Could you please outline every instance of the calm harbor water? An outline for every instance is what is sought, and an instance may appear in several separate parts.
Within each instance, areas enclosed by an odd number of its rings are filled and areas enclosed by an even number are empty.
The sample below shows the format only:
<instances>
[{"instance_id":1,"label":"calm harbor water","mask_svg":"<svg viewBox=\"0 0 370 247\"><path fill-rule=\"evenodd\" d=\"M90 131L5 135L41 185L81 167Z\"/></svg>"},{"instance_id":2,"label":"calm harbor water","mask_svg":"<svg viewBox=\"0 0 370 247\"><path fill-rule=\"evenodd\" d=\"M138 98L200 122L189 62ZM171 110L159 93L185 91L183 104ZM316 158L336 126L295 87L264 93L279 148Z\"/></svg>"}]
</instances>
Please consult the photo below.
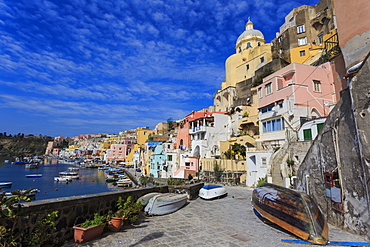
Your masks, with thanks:
<instances>
[{"instance_id":1,"label":"calm harbor water","mask_svg":"<svg viewBox=\"0 0 370 247\"><path fill-rule=\"evenodd\" d=\"M80 167L78 172L80 178L69 183L55 182L54 177L59 176L59 172L66 171L68 167L74 167L73 165L63 164L50 164L40 165L40 167L36 169L26 169L24 165L0 164L0 182L13 182L12 187L10 188L3 188L3 191L14 191L18 189L23 190L33 188L39 189L40 191L36 196L36 200L40 200L72 196L98 193L111 191L122 190L123 188L119 188L110 183L105 183L105 173L97 169L85 168ZM26 174L42 174L42 177L38 178L26 178Z\"/></svg>"}]
</instances>

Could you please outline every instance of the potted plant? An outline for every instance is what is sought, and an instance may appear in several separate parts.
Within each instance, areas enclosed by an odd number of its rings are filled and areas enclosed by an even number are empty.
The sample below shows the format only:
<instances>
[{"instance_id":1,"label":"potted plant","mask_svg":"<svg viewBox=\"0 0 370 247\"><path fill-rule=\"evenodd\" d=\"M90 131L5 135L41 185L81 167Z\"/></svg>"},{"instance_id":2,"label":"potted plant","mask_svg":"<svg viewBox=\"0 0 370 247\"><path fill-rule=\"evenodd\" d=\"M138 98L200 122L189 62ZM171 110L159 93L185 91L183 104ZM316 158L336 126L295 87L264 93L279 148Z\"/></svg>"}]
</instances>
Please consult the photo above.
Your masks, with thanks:
<instances>
[{"instance_id":1,"label":"potted plant","mask_svg":"<svg viewBox=\"0 0 370 247\"><path fill-rule=\"evenodd\" d=\"M134 202L132 196L128 196L126 200L123 200L122 197L119 197L117 202L118 210L116 213L116 216L122 218L124 222L134 223L132 222L134 222L138 219L139 215L143 208L142 202Z\"/></svg>"},{"instance_id":2,"label":"potted plant","mask_svg":"<svg viewBox=\"0 0 370 247\"><path fill-rule=\"evenodd\" d=\"M83 223L75 226L73 226L74 232L74 241L78 243L81 243L86 242L101 235L103 232L105 224L107 220L107 216L101 216L97 213L95 213L93 219L91 220L87 220Z\"/></svg>"}]
</instances>

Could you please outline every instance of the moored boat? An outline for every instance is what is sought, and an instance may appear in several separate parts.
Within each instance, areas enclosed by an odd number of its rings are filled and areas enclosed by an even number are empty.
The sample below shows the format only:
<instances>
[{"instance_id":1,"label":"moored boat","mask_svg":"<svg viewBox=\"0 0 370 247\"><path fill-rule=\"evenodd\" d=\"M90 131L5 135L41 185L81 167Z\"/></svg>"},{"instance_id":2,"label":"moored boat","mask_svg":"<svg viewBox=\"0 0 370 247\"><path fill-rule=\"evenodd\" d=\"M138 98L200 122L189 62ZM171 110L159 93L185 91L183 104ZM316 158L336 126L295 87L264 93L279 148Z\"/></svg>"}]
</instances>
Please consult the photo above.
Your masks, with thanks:
<instances>
[{"instance_id":1,"label":"moored boat","mask_svg":"<svg viewBox=\"0 0 370 247\"><path fill-rule=\"evenodd\" d=\"M37 163L27 163L26 165L25 163L25 168L28 169L34 169L39 168L39 164Z\"/></svg>"},{"instance_id":2,"label":"moored boat","mask_svg":"<svg viewBox=\"0 0 370 247\"><path fill-rule=\"evenodd\" d=\"M226 189L223 186L219 185L204 185L199 191L199 197L203 198L204 199L210 199L219 198L227 195Z\"/></svg>"},{"instance_id":3,"label":"moored boat","mask_svg":"<svg viewBox=\"0 0 370 247\"><path fill-rule=\"evenodd\" d=\"M252 197L252 205L257 215L262 217L288 231L304 240L317 244L326 244L328 241L328 226L324 216L312 198L307 194L272 184L266 183L262 186L254 189Z\"/></svg>"},{"instance_id":4,"label":"moored boat","mask_svg":"<svg viewBox=\"0 0 370 247\"><path fill-rule=\"evenodd\" d=\"M54 181L59 182L68 182L72 181L72 178L68 177L54 177Z\"/></svg>"},{"instance_id":5,"label":"moored boat","mask_svg":"<svg viewBox=\"0 0 370 247\"><path fill-rule=\"evenodd\" d=\"M127 187L132 186L132 181L130 179L126 178L121 178L123 179L119 179L117 182L117 186L122 187Z\"/></svg>"},{"instance_id":6,"label":"moored boat","mask_svg":"<svg viewBox=\"0 0 370 247\"><path fill-rule=\"evenodd\" d=\"M8 188L12 187L12 182L0 182L0 187L4 188Z\"/></svg>"},{"instance_id":7,"label":"moored boat","mask_svg":"<svg viewBox=\"0 0 370 247\"><path fill-rule=\"evenodd\" d=\"M185 194L167 193L159 195L156 195L150 199L144 210L144 212L150 215L162 215L171 213L176 211L182 207L187 203L188 196Z\"/></svg>"},{"instance_id":8,"label":"moored boat","mask_svg":"<svg viewBox=\"0 0 370 247\"><path fill-rule=\"evenodd\" d=\"M26 178L37 178L42 177L42 174L28 174L24 176L26 176Z\"/></svg>"}]
</instances>

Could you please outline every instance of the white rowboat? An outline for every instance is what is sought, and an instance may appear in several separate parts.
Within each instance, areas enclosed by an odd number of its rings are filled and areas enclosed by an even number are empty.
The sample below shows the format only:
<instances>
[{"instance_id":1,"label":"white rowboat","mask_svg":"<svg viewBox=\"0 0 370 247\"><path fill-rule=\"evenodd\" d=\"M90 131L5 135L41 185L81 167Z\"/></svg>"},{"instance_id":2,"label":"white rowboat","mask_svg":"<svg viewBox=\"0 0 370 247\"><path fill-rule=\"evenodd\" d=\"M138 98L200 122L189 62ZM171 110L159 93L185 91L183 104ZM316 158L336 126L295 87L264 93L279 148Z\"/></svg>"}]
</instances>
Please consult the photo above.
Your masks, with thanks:
<instances>
[{"instance_id":1,"label":"white rowboat","mask_svg":"<svg viewBox=\"0 0 370 247\"><path fill-rule=\"evenodd\" d=\"M150 199L144 210L144 212L150 215L162 215L171 213L176 211L182 207L187 203L188 198L186 194L166 193L167 194L156 195Z\"/></svg>"}]
</instances>

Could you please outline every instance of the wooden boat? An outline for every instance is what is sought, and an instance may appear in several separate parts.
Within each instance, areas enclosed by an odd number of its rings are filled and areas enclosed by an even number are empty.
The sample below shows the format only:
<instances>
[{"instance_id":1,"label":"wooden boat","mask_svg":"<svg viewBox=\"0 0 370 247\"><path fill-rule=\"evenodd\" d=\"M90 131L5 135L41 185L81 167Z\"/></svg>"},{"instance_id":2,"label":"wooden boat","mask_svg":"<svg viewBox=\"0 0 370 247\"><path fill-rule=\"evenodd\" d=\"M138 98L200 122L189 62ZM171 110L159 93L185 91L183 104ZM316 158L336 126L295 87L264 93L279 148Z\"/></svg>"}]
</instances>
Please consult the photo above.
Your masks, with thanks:
<instances>
[{"instance_id":1,"label":"wooden boat","mask_svg":"<svg viewBox=\"0 0 370 247\"><path fill-rule=\"evenodd\" d=\"M159 195L156 195L150 199L148 203L144 209L144 212L150 215L162 215L171 213L176 211L182 207L187 203L187 195L185 194L167 193Z\"/></svg>"},{"instance_id":2,"label":"wooden boat","mask_svg":"<svg viewBox=\"0 0 370 247\"><path fill-rule=\"evenodd\" d=\"M26 176L26 178L37 178L42 177L42 174L28 174L24 176Z\"/></svg>"},{"instance_id":3,"label":"wooden boat","mask_svg":"<svg viewBox=\"0 0 370 247\"><path fill-rule=\"evenodd\" d=\"M132 181L130 179L126 178L121 178L123 179L119 179L117 182L117 186L122 187L127 187L132 186Z\"/></svg>"},{"instance_id":4,"label":"wooden boat","mask_svg":"<svg viewBox=\"0 0 370 247\"><path fill-rule=\"evenodd\" d=\"M8 188L12 187L12 182L0 182L0 187L4 188Z\"/></svg>"},{"instance_id":5,"label":"wooden boat","mask_svg":"<svg viewBox=\"0 0 370 247\"><path fill-rule=\"evenodd\" d=\"M226 189L223 186L219 185L204 185L199 191L199 197L203 198L204 199L210 199L219 198L227 195Z\"/></svg>"},{"instance_id":6,"label":"wooden boat","mask_svg":"<svg viewBox=\"0 0 370 247\"><path fill-rule=\"evenodd\" d=\"M144 206L146 206L151 198L157 195L161 195L164 193L155 192L151 192L153 193L149 193L144 195L137 199L137 202L142 202L140 203Z\"/></svg>"},{"instance_id":7,"label":"wooden boat","mask_svg":"<svg viewBox=\"0 0 370 247\"><path fill-rule=\"evenodd\" d=\"M262 186L254 189L252 197L252 205L257 215L262 217L288 231L306 241L317 244L326 244L328 241L328 226L324 216L312 198L307 194L272 184L266 183Z\"/></svg>"}]
</instances>

